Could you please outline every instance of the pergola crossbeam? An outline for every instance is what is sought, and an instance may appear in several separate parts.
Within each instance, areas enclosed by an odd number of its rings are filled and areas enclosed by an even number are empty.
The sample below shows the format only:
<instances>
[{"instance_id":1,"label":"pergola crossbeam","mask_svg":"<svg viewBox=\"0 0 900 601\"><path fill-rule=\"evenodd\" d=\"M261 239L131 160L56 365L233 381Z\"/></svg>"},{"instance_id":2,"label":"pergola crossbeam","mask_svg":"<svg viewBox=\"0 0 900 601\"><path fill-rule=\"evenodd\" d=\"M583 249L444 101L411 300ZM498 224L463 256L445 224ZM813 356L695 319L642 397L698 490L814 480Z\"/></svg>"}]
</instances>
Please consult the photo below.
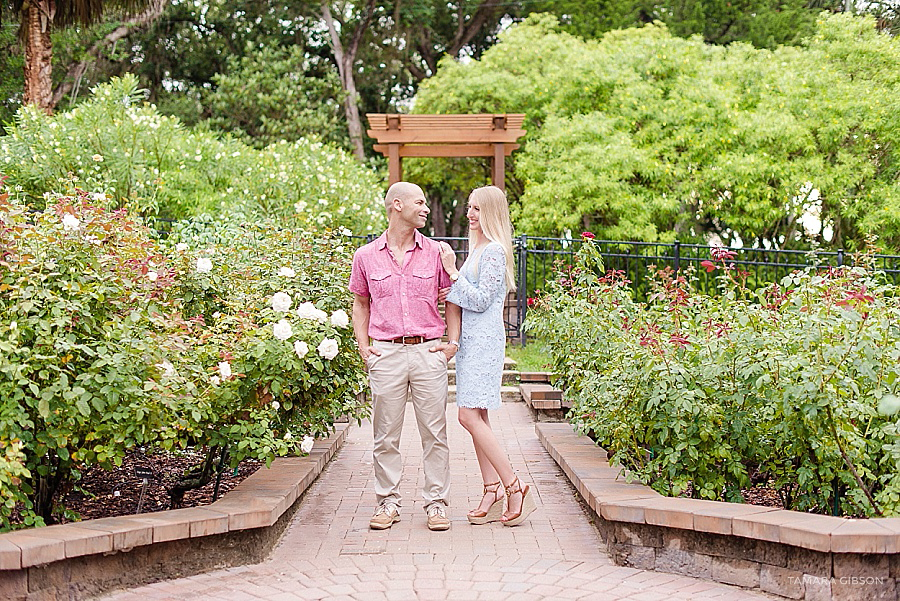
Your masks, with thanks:
<instances>
[{"instance_id":1,"label":"pergola crossbeam","mask_svg":"<svg viewBox=\"0 0 900 601\"><path fill-rule=\"evenodd\" d=\"M367 114L370 128L366 133L378 141L374 149L388 158L390 184L402 180L402 157L490 157L492 161L492 182L498 187L505 188L505 158L520 146L515 142L527 132L522 127L525 114L481 114L425 115Z\"/></svg>"},{"instance_id":2,"label":"pergola crossbeam","mask_svg":"<svg viewBox=\"0 0 900 601\"><path fill-rule=\"evenodd\" d=\"M493 158L495 154L495 144L471 144L447 145L398 145L399 158L414 157L426 157L430 158L449 157L459 158L464 157L484 157ZM504 156L510 156L513 150L519 149L520 144L502 144ZM389 144L376 144L373 149L385 156L389 151Z\"/></svg>"}]
</instances>

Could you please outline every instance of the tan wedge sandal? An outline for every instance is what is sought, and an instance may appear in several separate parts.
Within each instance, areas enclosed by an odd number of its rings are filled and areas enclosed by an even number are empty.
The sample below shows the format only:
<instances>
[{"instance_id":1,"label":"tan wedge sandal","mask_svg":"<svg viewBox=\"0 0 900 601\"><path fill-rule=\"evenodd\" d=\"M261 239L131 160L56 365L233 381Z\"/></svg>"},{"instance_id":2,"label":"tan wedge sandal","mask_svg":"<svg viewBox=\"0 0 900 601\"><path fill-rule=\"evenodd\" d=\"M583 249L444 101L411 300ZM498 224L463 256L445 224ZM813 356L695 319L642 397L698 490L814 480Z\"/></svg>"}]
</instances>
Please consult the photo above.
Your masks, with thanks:
<instances>
[{"instance_id":1,"label":"tan wedge sandal","mask_svg":"<svg viewBox=\"0 0 900 601\"><path fill-rule=\"evenodd\" d=\"M504 496L499 494L500 492L501 482L488 483L483 485L483 495L493 494L495 499L486 512L477 510L470 511L467 515L469 522L474 525L480 525L501 520L502 515Z\"/></svg>"},{"instance_id":2,"label":"tan wedge sandal","mask_svg":"<svg viewBox=\"0 0 900 601\"><path fill-rule=\"evenodd\" d=\"M516 480L504 489L508 500L515 494L522 494L522 504L519 512L514 514L507 513L502 516L500 520L504 525L512 527L521 524L532 512L536 510L536 506L530 487L527 485L522 489L520 481L517 477Z\"/></svg>"}]
</instances>

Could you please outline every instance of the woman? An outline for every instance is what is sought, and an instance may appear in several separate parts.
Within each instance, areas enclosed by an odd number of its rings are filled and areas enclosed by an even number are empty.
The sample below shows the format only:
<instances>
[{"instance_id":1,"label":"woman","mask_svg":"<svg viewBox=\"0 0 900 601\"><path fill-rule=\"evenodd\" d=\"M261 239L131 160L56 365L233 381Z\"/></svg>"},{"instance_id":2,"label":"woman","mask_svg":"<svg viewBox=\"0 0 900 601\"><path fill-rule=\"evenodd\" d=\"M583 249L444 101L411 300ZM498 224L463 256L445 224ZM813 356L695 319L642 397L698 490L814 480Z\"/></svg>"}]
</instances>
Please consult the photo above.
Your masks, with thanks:
<instances>
[{"instance_id":1,"label":"woman","mask_svg":"<svg viewBox=\"0 0 900 601\"><path fill-rule=\"evenodd\" d=\"M484 484L483 498L478 507L467 514L472 525L500 521L507 526L519 526L536 507L530 486L522 486L490 426L487 410L500 408L501 402L500 392L506 341L503 312L507 290L515 285L511 226L506 196L502 190L491 185L474 190L469 196L467 217L469 222L469 256L461 269L457 271L455 253L447 243L441 243L441 257L443 265L453 283L446 301L462 307L462 330L456 362L458 421L471 434ZM504 494L500 491L502 483L507 501L507 511L503 511Z\"/></svg>"}]
</instances>

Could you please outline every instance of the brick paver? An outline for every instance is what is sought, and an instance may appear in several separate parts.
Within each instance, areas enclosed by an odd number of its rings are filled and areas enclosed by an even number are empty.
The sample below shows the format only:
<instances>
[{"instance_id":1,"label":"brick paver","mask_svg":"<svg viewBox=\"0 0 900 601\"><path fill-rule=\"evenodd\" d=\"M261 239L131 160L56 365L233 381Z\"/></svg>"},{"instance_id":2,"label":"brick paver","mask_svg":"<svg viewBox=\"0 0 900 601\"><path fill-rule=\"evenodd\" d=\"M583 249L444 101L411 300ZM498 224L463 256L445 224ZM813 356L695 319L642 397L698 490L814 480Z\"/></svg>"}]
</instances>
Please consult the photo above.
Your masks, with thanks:
<instances>
[{"instance_id":1,"label":"brick paver","mask_svg":"<svg viewBox=\"0 0 900 601\"><path fill-rule=\"evenodd\" d=\"M456 405L448 405L453 485L452 528L446 532L429 532L419 492L424 479L421 467L421 449L411 407L407 408L402 447L405 465L401 491L404 497L401 521L388 531L371 531L367 525L374 507L371 425L353 428L343 447L308 492L288 529L268 561L261 564L220 570L196 576L144 586L106 596L104 601L241 601L360 600L364 601L445 600L464 601L565 599L650 601L657 600L721 599L731 601L772 599L765 594L698 579L616 566L606 557L600 537L564 475L538 442L531 418L524 403L505 403L500 410L491 414L492 422L522 480L535 488L539 509L522 525L511 529L497 523L480 526L469 525L464 514L480 500L481 482L470 438L456 420Z\"/></svg>"}]
</instances>

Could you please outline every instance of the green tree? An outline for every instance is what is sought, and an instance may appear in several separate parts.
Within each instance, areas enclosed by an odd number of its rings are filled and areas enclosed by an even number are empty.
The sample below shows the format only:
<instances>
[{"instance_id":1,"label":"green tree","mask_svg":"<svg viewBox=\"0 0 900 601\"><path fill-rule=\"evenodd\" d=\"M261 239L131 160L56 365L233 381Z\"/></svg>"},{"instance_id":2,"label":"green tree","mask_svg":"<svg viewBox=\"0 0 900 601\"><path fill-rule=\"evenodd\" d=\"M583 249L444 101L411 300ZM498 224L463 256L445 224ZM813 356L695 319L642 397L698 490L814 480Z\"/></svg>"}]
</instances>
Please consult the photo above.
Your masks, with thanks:
<instances>
[{"instance_id":1,"label":"green tree","mask_svg":"<svg viewBox=\"0 0 900 601\"><path fill-rule=\"evenodd\" d=\"M447 3L431 0L419 2L323 2L310 0L287 3L274 10L270 4L217 0L201 3L167 3L159 18L145 18L145 13L129 19L112 20L89 27L70 28L61 39L54 34L58 60L54 66L53 105L69 109L88 89L113 77L135 72L150 93L149 99L164 113L174 115L190 125L214 115L208 91L216 89L216 75L228 77L232 68L242 68L242 59L249 51L304 52L296 68L308 75L323 74L328 70L340 77L340 64L347 63L341 92L332 98L339 103L353 95L346 91L352 83L356 93L355 114L401 110L416 93L419 82L434 74L439 60L444 55L478 57L494 43L504 19L515 19L522 11L518 4L499 0ZM269 100L249 94L243 108L250 108L255 97L260 99L256 120L269 108ZM327 27L323 7L327 5L334 23L337 46ZM364 119L354 119L359 140L366 145ZM346 140L350 140L350 120L345 117ZM337 59L338 48L345 60Z\"/></svg>"},{"instance_id":2,"label":"green tree","mask_svg":"<svg viewBox=\"0 0 900 601\"><path fill-rule=\"evenodd\" d=\"M557 30L551 17L533 17L509 31L478 61L464 63L445 61L438 75L424 84L415 109L422 112L526 112L525 148L513 154L514 176L523 193L513 194L516 225L526 232L555 234L589 228L602 237L650 240L716 240L783 247L804 247L810 238L836 246L854 247L869 233L881 233L888 248L900 248L897 205L898 135L897 65L900 60L900 43L875 29L873 18L833 15L820 20L815 34L801 47L784 47L771 51L740 44L710 46L697 37L685 40L656 25L611 32L598 41L585 41ZM435 188L471 172L463 169L436 176ZM817 232L808 224L814 215L824 224Z\"/></svg>"},{"instance_id":3,"label":"green tree","mask_svg":"<svg viewBox=\"0 0 900 601\"><path fill-rule=\"evenodd\" d=\"M841 2L834 0L667 0L659 3L648 0L629 0L625 2L612 2L608 0L590 0L584 3L571 0L551 0L540 4L535 10L543 10L559 16L563 30L588 39L600 37L608 31L658 22L665 23L672 33L684 37L700 34L707 43L724 45L737 41L749 42L755 46L774 49L779 45L799 43L813 32L818 13L823 9L840 9Z\"/></svg>"},{"instance_id":4,"label":"green tree","mask_svg":"<svg viewBox=\"0 0 900 601\"><path fill-rule=\"evenodd\" d=\"M331 66L314 63L300 46L289 48L266 48L250 51L242 57L229 58L225 71L212 77L216 88L204 99L210 114L209 125L233 134L252 146L264 147L278 140L293 141L303 137L314 136L343 146L347 145L347 130L344 124L340 101L342 97L341 86Z\"/></svg>"},{"instance_id":5,"label":"green tree","mask_svg":"<svg viewBox=\"0 0 900 601\"><path fill-rule=\"evenodd\" d=\"M99 0L91 2L76 2L64 0L3 0L0 4L0 11L15 14L21 24L24 52L24 85L23 104L34 104L48 112L53 109L52 94L52 47L51 34L54 29L74 25L89 25L102 21L104 9L120 10L126 13L137 13L143 10L161 12L167 0Z\"/></svg>"},{"instance_id":6,"label":"green tree","mask_svg":"<svg viewBox=\"0 0 900 601\"><path fill-rule=\"evenodd\" d=\"M23 75L23 58L16 50L17 43L15 26L11 23L2 22L0 26L0 136L4 133L4 124L9 122L17 109L21 104L22 92L24 84Z\"/></svg>"}]
</instances>

